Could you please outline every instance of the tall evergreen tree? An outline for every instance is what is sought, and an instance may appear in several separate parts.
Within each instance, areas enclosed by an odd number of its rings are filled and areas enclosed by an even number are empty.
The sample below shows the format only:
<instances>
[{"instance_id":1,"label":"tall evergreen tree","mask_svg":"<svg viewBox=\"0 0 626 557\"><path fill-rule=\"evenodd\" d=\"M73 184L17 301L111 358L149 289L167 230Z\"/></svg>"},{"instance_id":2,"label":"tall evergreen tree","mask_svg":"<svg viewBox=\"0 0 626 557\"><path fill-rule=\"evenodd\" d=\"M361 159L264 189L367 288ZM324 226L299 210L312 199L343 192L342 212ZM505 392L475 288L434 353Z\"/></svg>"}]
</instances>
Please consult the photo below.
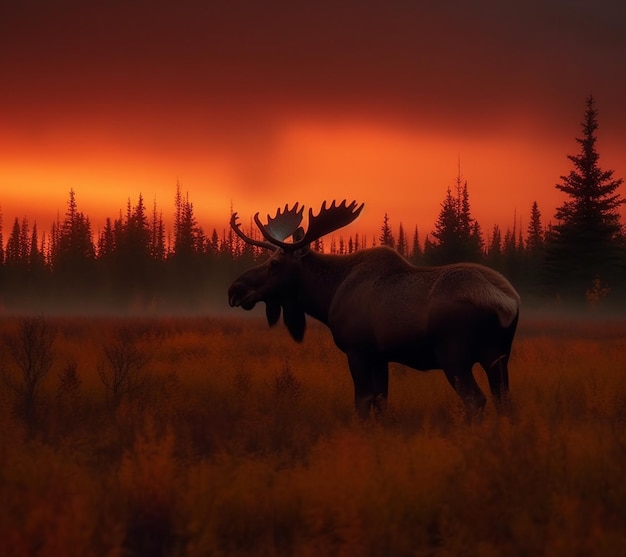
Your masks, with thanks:
<instances>
[{"instance_id":1,"label":"tall evergreen tree","mask_svg":"<svg viewBox=\"0 0 626 557\"><path fill-rule=\"evenodd\" d=\"M4 264L5 258L4 244L3 233L3 218L1 208L0 209L0 267Z\"/></svg>"},{"instance_id":2,"label":"tall evergreen tree","mask_svg":"<svg viewBox=\"0 0 626 557\"><path fill-rule=\"evenodd\" d=\"M15 266L23 263L22 256L23 251L22 228L18 219L17 216L14 220L13 226L6 245L6 260L7 266Z\"/></svg>"},{"instance_id":3,"label":"tall evergreen tree","mask_svg":"<svg viewBox=\"0 0 626 557\"><path fill-rule=\"evenodd\" d=\"M421 262L423 254L419 239L419 234L417 224L414 230L412 246L410 259L413 264L417 264Z\"/></svg>"},{"instance_id":4,"label":"tall evergreen tree","mask_svg":"<svg viewBox=\"0 0 626 557\"><path fill-rule=\"evenodd\" d=\"M541 219L541 213L539 209L537 201L534 201L531 210L529 223L526 238L526 248L528 253L537 254L542 252L544 245L544 238L545 236Z\"/></svg>"},{"instance_id":5,"label":"tall evergreen tree","mask_svg":"<svg viewBox=\"0 0 626 557\"><path fill-rule=\"evenodd\" d=\"M462 181L459 167L459 172L456 179L456 195L448 188L432 235L437 241L432 250L432 263L441 264L462 261L480 261L483 256L484 248L480 226L471 216L467 181Z\"/></svg>"},{"instance_id":6,"label":"tall evergreen tree","mask_svg":"<svg viewBox=\"0 0 626 557\"><path fill-rule=\"evenodd\" d=\"M527 228L524 255L524 278L525 284L530 291L534 293L540 293L542 285L544 281L544 264L545 232L543 227L538 203L534 201L531 208L529 224Z\"/></svg>"},{"instance_id":7,"label":"tall evergreen tree","mask_svg":"<svg viewBox=\"0 0 626 557\"><path fill-rule=\"evenodd\" d=\"M384 216L383 224L381 228L381 234L379 240L380 245L395 248L395 242L389 221L388 213L385 213Z\"/></svg>"},{"instance_id":8,"label":"tall evergreen tree","mask_svg":"<svg viewBox=\"0 0 626 557\"><path fill-rule=\"evenodd\" d=\"M408 247L407 242L402 223L400 223L399 226L397 245L397 250L400 255L406 258L408 257Z\"/></svg>"},{"instance_id":9,"label":"tall evergreen tree","mask_svg":"<svg viewBox=\"0 0 626 557\"><path fill-rule=\"evenodd\" d=\"M152 221L150 228L150 233L151 237L150 244L150 252L153 259L157 261L164 261L166 256L165 239L165 229L162 216L162 213L157 211L156 199L153 204Z\"/></svg>"},{"instance_id":10,"label":"tall evergreen tree","mask_svg":"<svg viewBox=\"0 0 626 557\"><path fill-rule=\"evenodd\" d=\"M58 235L56 244L55 265L65 270L79 272L81 265L85 262L94 260L95 254L95 249L93 243L90 221L88 217L78 210L75 193L72 188L69 193L68 206L64 220L56 230Z\"/></svg>"},{"instance_id":11,"label":"tall evergreen tree","mask_svg":"<svg viewBox=\"0 0 626 557\"><path fill-rule=\"evenodd\" d=\"M53 238L51 260L52 268L59 296L58 301L74 301L88 292L93 293L95 268L95 250L89 218L79 211L77 204L74 190L72 188L69 195L68 206L65 217L62 223L57 222L53 230Z\"/></svg>"},{"instance_id":12,"label":"tall evergreen tree","mask_svg":"<svg viewBox=\"0 0 626 557\"><path fill-rule=\"evenodd\" d=\"M562 176L556 188L567 195L568 199L558 208L555 215L557 222L553 227L547 247L547 263L553 289L564 296L580 299L597 277L612 287L617 285L621 252L620 245L621 227L619 209L624 200L617 190L624 180L613 178L613 170L603 170L599 164L599 154L596 147L598 123L598 114L593 96L586 98L586 109L582 126L582 137L575 139L581 148L578 155L567 155L573 166L569 174Z\"/></svg>"},{"instance_id":13,"label":"tall evergreen tree","mask_svg":"<svg viewBox=\"0 0 626 557\"><path fill-rule=\"evenodd\" d=\"M502 237L500 228L496 223L493 228L491 236L489 240L487 251L487 261L488 265L498 270L502 270Z\"/></svg>"},{"instance_id":14,"label":"tall evergreen tree","mask_svg":"<svg viewBox=\"0 0 626 557\"><path fill-rule=\"evenodd\" d=\"M437 264L449 263L462 260L462 249L459 234L458 204L449 187L448 187L445 198L441 205L441 209L432 234L438 243L433 246L432 255L433 259L431 262Z\"/></svg>"},{"instance_id":15,"label":"tall evergreen tree","mask_svg":"<svg viewBox=\"0 0 626 557\"><path fill-rule=\"evenodd\" d=\"M30 272L39 273L44 269L45 263L43 251L41 250L38 241L38 231L36 221L33 224L30 240L30 247L28 251L29 265Z\"/></svg>"}]
</instances>

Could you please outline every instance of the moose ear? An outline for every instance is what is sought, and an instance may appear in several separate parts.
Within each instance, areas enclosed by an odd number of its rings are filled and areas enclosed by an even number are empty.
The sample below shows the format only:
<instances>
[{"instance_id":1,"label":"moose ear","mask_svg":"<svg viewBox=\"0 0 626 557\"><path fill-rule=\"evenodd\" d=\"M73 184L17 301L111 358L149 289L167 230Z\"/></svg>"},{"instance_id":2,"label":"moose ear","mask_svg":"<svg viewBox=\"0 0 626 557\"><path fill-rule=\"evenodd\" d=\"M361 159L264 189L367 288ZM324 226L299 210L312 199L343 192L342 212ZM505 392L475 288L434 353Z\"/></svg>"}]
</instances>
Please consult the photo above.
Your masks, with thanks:
<instances>
[{"instance_id":1,"label":"moose ear","mask_svg":"<svg viewBox=\"0 0 626 557\"><path fill-rule=\"evenodd\" d=\"M297 303L289 302L283 305L283 321L292 337L296 342L301 342L303 339L306 327L306 320L304 311Z\"/></svg>"},{"instance_id":2,"label":"moose ear","mask_svg":"<svg viewBox=\"0 0 626 557\"><path fill-rule=\"evenodd\" d=\"M281 311L281 307L279 303L273 302L266 302L266 315L268 323L270 327L274 326L278 321L280 317Z\"/></svg>"},{"instance_id":3,"label":"moose ear","mask_svg":"<svg viewBox=\"0 0 626 557\"><path fill-rule=\"evenodd\" d=\"M304 238L305 232L303 228L299 226L293 234L292 238L294 243L299 241ZM310 244L309 244L295 251L294 254L298 257L302 257L308 253L310 249Z\"/></svg>"}]
</instances>

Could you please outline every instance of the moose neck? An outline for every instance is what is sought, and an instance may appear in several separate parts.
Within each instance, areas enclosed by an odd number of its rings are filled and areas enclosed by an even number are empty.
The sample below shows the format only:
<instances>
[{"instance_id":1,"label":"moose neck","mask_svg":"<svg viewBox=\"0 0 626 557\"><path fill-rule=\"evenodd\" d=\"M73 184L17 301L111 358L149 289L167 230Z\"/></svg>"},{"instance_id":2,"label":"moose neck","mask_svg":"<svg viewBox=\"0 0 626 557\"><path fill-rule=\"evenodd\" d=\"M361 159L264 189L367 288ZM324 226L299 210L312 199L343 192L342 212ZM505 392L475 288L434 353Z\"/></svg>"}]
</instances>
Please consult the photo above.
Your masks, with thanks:
<instances>
[{"instance_id":1,"label":"moose neck","mask_svg":"<svg viewBox=\"0 0 626 557\"><path fill-rule=\"evenodd\" d=\"M353 255L329 255L311 251L302 258L302 281L301 300L305 312L323 323L328 324L329 309L337 289L352 268Z\"/></svg>"}]
</instances>

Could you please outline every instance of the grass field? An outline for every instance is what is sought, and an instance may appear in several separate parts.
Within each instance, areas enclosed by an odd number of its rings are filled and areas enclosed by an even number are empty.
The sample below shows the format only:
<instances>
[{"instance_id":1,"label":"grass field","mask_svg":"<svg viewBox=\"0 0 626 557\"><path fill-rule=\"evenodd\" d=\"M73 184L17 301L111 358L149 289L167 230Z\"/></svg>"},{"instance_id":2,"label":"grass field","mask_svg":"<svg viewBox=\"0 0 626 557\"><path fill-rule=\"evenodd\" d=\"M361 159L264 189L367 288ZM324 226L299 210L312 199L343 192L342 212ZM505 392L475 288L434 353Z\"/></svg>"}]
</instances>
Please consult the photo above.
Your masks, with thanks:
<instances>
[{"instance_id":1,"label":"grass field","mask_svg":"<svg viewBox=\"0 0 626 557\"><path fill-rule=\"evenodd\" d=\"M351 381L344 357L334 346L328 330L311 322L303 345L294 344L281 326L270 331L262 320L217 318L137 320L48 318L41 338L51 340L49 370L29 391L25 386L38 360L18 359L24 345L34 353L48 349L23 333L27 320L5 318L1 326L0 427L0 556L174 555L504 556L626 555L626 321L522 318L510 366L514 416L497 418L490 397L482 423L465 425L460 404L441 372L417 373L395 365L390 378L390 412L383 420L361 423L355 418ZM485 374L475 368L480 385L487 392Z\"/></svg>"}]
</instances>

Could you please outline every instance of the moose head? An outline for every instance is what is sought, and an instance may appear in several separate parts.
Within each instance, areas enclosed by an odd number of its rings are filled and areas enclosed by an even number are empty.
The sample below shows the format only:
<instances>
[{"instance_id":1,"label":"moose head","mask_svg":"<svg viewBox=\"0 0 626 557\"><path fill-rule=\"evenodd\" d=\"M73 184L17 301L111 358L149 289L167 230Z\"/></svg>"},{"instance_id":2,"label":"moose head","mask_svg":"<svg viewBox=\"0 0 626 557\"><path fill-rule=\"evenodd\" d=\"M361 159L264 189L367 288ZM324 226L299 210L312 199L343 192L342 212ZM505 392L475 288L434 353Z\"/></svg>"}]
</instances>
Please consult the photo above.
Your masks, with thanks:
<instances>
[{"instance_id":1,"label":"moose head","mask_svg":"<svg viewBox=\"0 0 626 557\"><path fill-rule=\"evenodd\" d=\"M242 230L236 212L231 216L230 225L234 232L246 243L272 251L271 257L262 264L252 268L240 275L229 288L228 294L230 306L251 310L259 302L265 302L267 319L270 326L276 325L282 310L284 322L293 338L299 342L303 339L305 327L305 313L300 294L300 288L302 277L302 262L309 255L311 243L325 235L346 226L356 219L362 211L364 204L359 205L354 201L348 205L344 199L338 206L334 200L328 208L324 200L318 215L309 208L308 228L305 232L300 225L303 219L304 208L297 203L290 209L287 204L282 211L279 207L274 217L267 216L267 224L262 224L257 211L253 219L265 240L256 240L246 235ZM285 242L290 236L293 241Z\"/></svg>"}]
</instances>

